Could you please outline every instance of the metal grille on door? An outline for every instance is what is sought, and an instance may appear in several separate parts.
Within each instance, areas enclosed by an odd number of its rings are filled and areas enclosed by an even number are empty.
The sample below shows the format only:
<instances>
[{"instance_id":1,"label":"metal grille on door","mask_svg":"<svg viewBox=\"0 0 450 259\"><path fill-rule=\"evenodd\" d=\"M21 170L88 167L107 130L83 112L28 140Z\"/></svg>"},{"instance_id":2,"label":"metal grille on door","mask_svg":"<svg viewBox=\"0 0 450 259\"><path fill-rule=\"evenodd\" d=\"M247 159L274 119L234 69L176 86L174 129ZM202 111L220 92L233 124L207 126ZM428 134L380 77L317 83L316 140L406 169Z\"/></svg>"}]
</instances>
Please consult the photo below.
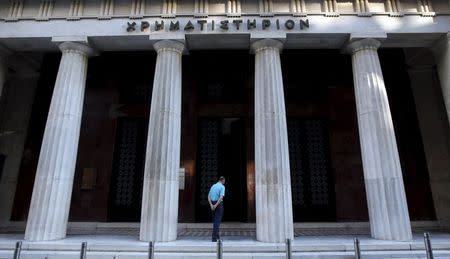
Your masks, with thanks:
<instances>
[{"instance_id":1,"label":"metal grille on door","mask_svg":"<svg viewBox=\"0 0 450 259\"><path fill-rule=\"evenodd\" d=\"M288 129L289 151L290 161L292 197L294 210L294 219L299 220L318 220L333 217L333 194L330 185L331 178L329 162L329 145L326 124L325 120L315 119L288 118L287 123Z\"/></svg>"},{"instance_id":2,"label":"metal grille on door","mask_svg":"<svg viewBox=\"0 0 450 259\"><path fill-rule=\"evenodd\" d=\"M116 188L116 192L115 201L116 205L125 207L130 206L133 202L133 196L135 177L135 166L137 158L137 145L138 125L137 121L124 121L122 128L122 136L120 142L121 147L119 155Z\"/></svg>"},{"instance_id":3,"label":"metal grille on door","mask_svg":"<svg viewBox=\"0 0 450 259\"><path fill-rule=\"evenodd\" d=\"M200 204L204 206L208 204L207 196L209 191L210 186L216 181L217 181L219 164L219 139L218 135L220 134L220 122L217 120L204 120L200 122L200 137L201 135L200 144L200 178Z\"/></svg>"},{"instance_id":4,"label":"metal grille on door","mask_svg":"<svg viewBox=\"0 0 450 259\"><path fill-rule=\"evenodd\" d=\"M303 193L304 189L303 187L304 183L303 177L305 173L302 164L302 156L301 154L302 150L301 135L300 120L288 120L289 152L290 158L291 180L292 197L293 201L293 205L304 205L305 202Z\"/></svg>"},{"instance_id":5,"label":"metal grille on door","mask_svg":"<svg viewBox=\"0 0 450 259\"><path fill-rule=\"evenodd\" d=\"M114 150L113 170L112 174L110 194L110 205L108 208L109 220L114 221L134 221L139 220L142 196L143 179L143 175L145 159L145 151L147 128L147 121L142 118L119 118L117 125L116 140Z\"/></svg>"},{"instance_id":6,"label":"metal grille on door","mask_svg":"<svg viewBox=\"0 0 450 259\"><path fill-rule=\"evenodd\" d=\"M311 203L314 205L321 205L325 206L328 205L328 162L327 149L324 138L325 135L323 121L317 120L309 120L305 122L305 127L307 143L310 178L311 190Z\"/></svg>"}]
</instances>

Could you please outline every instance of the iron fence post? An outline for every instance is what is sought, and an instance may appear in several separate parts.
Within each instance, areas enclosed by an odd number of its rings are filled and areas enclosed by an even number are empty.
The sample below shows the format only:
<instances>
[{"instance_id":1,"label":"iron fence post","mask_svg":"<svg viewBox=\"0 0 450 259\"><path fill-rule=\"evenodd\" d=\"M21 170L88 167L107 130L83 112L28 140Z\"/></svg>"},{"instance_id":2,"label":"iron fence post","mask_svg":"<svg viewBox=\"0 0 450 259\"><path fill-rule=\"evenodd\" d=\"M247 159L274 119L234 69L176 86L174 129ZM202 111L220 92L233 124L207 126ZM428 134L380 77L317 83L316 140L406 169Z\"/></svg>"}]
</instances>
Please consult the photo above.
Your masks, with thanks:
<instances>
[{"instance_id":1,"label":"iron fence post","mask_svg":"<svg viewBox=\"0 0 450 259\"><path fill-rule=\"evenodd\" d=\"M355 259L361 259L361 253L360 246L360 242L358 238L354 238L354 247L355 255Z\"/></svg>"},{"instance_id":2,"label":"iron fence post","mask_svg":"<svg viewBox=\"0 0 450 259\"><path fill-rule=\"evenodd\" d=\"M223 259L223 246L222 241L223 240L219 239L217 241L217 259Z\"/></svg>"},{"instance_id":3,"label":"iron fence post","mask_svg":"<svg viewBox=\"0 0 450 259\"><path fill-rule=\"evenodd\" d=\"M86 258L87 242L82 242L80 255L80 259L86 259Z\"/></svg>"},{"instance_id":4,"label":"iron fence post","mask_svg":"<svg viewBox=\"0 0 450 259\"><path fill-rule=\"evenodd\" d=\"M287 259L291 259L292 257L292 248L291 239L286 239L286 257Z\"/></svg>"},{"instance_id":5,"label":"iron fence post","mask_svg":"<svg viewBox=\"0 0 450 259\"><path fill-rule=\"evenodd\" d=\"M424 233L424 239L425 247L426 251L427 259L432 259L434 258L432 250L431 242L430 238L430 234L428 233Z\"/></svg>"},{"instance_id":6,"label":"iron fence post","mask_svg":"<svg viewBox=\"0 0 450 259\"><path fill-rule=\"evenodd\" d=\"M150 259L154 259L154 245L153 241L151 241L149 242L148 253L148 258Z\"/></svg>"},{"instance_id":7,"label":"iron fence post","mask_svg":"<svg viewBox=\"0 0 450 259\"><path fill-rule=\"evenodd\" d=\"M20 257L21 250L22 246L22 241L17 241L16 244L14 253L14 257L12 258L16 259L19 259Z\"/></svg>"}]
</instances>

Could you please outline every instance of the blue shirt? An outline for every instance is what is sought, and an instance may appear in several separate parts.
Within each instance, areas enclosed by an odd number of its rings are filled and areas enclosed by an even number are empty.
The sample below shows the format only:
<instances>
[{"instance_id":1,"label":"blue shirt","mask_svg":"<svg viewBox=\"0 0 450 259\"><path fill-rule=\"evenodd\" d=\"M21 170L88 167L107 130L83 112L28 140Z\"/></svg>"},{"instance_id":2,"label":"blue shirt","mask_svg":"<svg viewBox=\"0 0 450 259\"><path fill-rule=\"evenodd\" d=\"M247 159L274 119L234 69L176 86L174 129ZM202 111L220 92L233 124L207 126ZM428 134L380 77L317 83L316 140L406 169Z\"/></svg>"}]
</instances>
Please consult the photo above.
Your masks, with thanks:
<instances>
[{"instance_id":1,"label":"blue shirt","mask_svg":"<svg viewBox=\"0 0 450 259\"><path fill-rule=\"evenodd\" d=\"M211 201L218 201L220 197L225 195L225 187L220 181L218 182L212 186L209 192L208 197L209 197Z\"/></svg>"}]
</instances>

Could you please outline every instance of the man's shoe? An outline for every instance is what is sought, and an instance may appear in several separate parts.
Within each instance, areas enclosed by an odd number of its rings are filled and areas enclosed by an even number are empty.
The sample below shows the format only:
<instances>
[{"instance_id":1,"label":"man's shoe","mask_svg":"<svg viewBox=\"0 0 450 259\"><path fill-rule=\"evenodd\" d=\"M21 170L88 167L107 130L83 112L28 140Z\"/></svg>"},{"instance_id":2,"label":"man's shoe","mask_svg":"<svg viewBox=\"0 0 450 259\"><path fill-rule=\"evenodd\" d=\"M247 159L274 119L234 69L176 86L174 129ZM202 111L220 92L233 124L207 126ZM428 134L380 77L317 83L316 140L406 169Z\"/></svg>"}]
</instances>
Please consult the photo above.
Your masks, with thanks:
<instances>
[{"instance_id":1,"label":"man's shoe","mask_svg":"<svg viewBox=\"0 0 450 259\"><path fill-rule=\"evenodd\" d=\"M212 242L217 242L217 239L212 239Z\"/></svg>"}]
</instances>

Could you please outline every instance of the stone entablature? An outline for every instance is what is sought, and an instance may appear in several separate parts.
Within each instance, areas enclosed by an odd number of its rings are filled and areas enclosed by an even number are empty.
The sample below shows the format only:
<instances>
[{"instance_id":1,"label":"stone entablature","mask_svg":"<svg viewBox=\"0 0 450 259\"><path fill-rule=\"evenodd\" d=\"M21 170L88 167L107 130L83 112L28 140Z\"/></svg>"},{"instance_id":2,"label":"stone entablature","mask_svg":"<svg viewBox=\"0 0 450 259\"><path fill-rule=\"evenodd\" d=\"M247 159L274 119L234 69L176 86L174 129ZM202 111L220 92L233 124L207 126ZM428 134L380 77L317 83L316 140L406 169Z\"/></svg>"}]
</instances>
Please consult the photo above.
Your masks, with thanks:
<instances>
[{"instance_id":1,"label":"stone entablature","mask_svg":"<svg viewBox=\"0 0 450 259\"><path fill-rule=\"evenodd\" d=\"M12 22L24 19L29 20L45 21L53 19L65 19L73 21L84 19L100 19L125 18L140 19L146 17L155 17L170 18L178 16L187 16L206 17L210 15L224 15L232 17L251 15L267 16L288 15L296 16L319 15L330 17L336 17L342 15L370 16L375 15L401 16L418 14L424 16L446 15L450 14L450 3L445 0L385 0L381 1L367 0L249 0L221 0L217 1L199 0L180 1L174 0L77 0L64 1L60 0L32 0L28 1L20 0L0 2L0 20Z\"/></svg>"},{"instance_id":2,"label":"stone entablature","mask_svg":"<svg viewBox=\"0 0 450 259\"><path fill-rule=\"evenodd\" d=\"M102 51L151 50L154 42L163 39L173 39L187 42L188 50L201 49L220 49L229 48L249 49L251 41L263 38L270 38L283 39L285 49L314 48L331 48L340 49L349 37L384 39L381 47L430 47L438 40L449 32L450 15L441 15L433 17L425 17L417 15L409 15L401 17L380 16L364 17L351 15L336 17L328 17L321 15L309 15L305 17L294 17L290 15L279 15L272 17L262 17L258 15L238 17L220 16L198 17L193 16L161 17L145 17L141 19L119 18L103 20L93 19L80 19L75 21L63 19L51 19L43 21L29 20L24 20L17 22L0 22L0 44L14 51L58 51L50 39L57 37L73 37L86 39ZM179 30L170 30L171 23L179 23ZM163 22L164 28L157 28ZM216 40L220 34L221 40ZM293 25L291 29L286 26ZM134 23L134 27L128 28ZM192 27L187 26L191 23Z\"/></svg>"}]
</instances>

